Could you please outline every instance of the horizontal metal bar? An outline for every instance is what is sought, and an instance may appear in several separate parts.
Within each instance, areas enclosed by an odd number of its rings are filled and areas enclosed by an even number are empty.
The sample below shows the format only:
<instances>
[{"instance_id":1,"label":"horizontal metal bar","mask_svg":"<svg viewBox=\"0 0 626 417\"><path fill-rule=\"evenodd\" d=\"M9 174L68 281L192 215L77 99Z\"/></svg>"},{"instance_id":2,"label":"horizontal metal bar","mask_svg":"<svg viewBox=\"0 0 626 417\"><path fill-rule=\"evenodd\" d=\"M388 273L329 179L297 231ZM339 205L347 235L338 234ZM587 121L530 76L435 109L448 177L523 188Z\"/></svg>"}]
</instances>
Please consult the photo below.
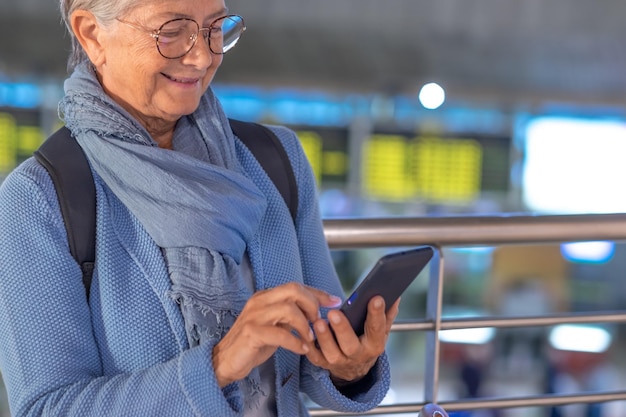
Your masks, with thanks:
<instances>
[{"instance_id":1,"label":"horizontal metal bar","mask_svg":"<svg viewBox=\"0 0 626 417\"><path fill-rule=\"evenodd\" d=\"M493 399L482 399L459 402L440 403L446 411L471 410L482 409L532 407L554 406L575 404L608 402L613 401L626 400L626 391L607 391L600 393L585 393L554 395L543 395L511 398Z\"/></svg>"},{"instance_id":2,"label":"horizontal metal bar","mask_svg":"<svg viewBox=\"0 0 626 417\"><path fill-rule=\"evenodd\" d=\"M540 216L516 215L445 217L336 219L323 221L325 236L332 249L342 249L428 245L439 247L450 246L480 246L514 244L528 244L607 240L616 241L626 240L626 213L613 214ZM568 323L615 323L626 322L626 312L595 312L531 317L475 317L442 319L438 327L442 330L489 327L502 328L538 326L545 326ZM606 391L599 393L584 393L560 395L547 395L507 398L490 398L443 402L439 404L449 411L525 407L553 406L581 403L595 403L626 400L626 391ZM375 415L388 414L418 413L425 403L382 405L366 413L340 413L323 409L310 409L311 416ZM435 330L435 324L431 319L405 322L395 322L392 331Z\"/></svg>"},{"instance_id":3,"label":"horizontal metal bar","mask_svg":"<svg viewBox=\"0 0 626 417\"><path fill-rule=\"evenodd\" d=\"M411 246L426 244L436 246L489 245L504 244L540 243L574 241L626 240L626 214L619 214L565 215L533 216L527 215L474 216L452 217L389 218L328 219L324 221L325 236L332 249L340 249L374 247Z\"/></svg>"},{"instance_id":4,"label":"horizontal metal bar","mask_svg":"<svg viewBox=\"0 0 626 417\"><path fill-rule=\"evenodd\" d=\"M573 313L560 315L540 316L519 317L511 318L482 317L450 319L441 319L440 330L461 329L490 327L499 328L503 328L541 326L546 326L562 324L617 323L626 323L626 312L595 312L593 313ZM434 330L434 322L427 320L407 320L405 321L398 321L392 325L392 331L396 331L400 332L405 331L430 330Z\"/></svg>"},{"instance_id":5,"label":"horizontal metal bar","mask_svg":"<svg viewBox=\"0 0 626 417\"><path fill-rule=\"evenodd\" d=\"M490 398L472 400L458 401L443 401L438 404L447 411L452 411L486 409L515 408L555 406L588 403L598 403L614 401L626 400L626 391L608 391L601 393L586 393L555 395L542 395L508 398L488 399ZM424 407L424 403L407 404L386 406L380 406L367 412L355 413L344 413L323 409L311 409L310 413L312 417L322 417L360 415L398 414L405 413L417 413Z\"/></svg>"}]
</instances>

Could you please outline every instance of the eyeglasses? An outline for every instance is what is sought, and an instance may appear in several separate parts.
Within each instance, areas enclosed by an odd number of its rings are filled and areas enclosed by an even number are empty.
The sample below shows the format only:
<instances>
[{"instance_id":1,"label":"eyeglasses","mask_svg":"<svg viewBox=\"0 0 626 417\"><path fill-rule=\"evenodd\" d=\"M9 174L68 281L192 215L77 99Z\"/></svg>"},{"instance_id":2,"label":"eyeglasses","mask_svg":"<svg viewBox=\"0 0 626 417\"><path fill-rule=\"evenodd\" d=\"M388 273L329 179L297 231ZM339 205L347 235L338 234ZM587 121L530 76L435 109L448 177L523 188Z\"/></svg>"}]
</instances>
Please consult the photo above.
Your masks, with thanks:
<instances>
[{"instance_id":1,"label":"eyeglasses","mask_svg":"<svg viewBox=\"0 0 626 417\"><path fill-rule=\"evenodd\" d=\"M195 20L187 18L171 19L149 34L156 40L157 51L165 58L172 59L180 58L188 53L194 46L201 32L212 53L217 54L224 54L235 46L246 27L243 18L238 15L229 15L218 18L207 27L201 27ZM146 28L118 19L122 23L139 30L146 30Z\"/></svg>"}]
</instances>

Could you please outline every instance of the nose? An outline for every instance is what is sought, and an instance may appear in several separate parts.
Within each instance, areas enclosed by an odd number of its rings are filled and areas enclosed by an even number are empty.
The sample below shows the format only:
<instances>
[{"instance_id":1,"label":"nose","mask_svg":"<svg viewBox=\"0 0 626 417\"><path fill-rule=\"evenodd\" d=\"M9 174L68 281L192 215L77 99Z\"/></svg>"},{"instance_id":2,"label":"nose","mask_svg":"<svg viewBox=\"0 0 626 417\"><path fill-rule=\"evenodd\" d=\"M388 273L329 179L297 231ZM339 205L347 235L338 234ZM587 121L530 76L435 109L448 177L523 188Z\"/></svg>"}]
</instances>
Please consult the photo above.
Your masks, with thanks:
<instances>
[{"instance_id":1,"label":"nose","mask_svg":"<svg viewBox=\"0 0 626 417\"><path fill-rule=\"evenodd\" d=\"M211 65L215 59L219 59L219 56L213 53L210 49L207 39L203 36L203 32L201 30L197 38L195 43L192 48L187 54L182 57L183 62L186 63L193 64L204 67L207 67Z\"/></svg>"}]
</instances>

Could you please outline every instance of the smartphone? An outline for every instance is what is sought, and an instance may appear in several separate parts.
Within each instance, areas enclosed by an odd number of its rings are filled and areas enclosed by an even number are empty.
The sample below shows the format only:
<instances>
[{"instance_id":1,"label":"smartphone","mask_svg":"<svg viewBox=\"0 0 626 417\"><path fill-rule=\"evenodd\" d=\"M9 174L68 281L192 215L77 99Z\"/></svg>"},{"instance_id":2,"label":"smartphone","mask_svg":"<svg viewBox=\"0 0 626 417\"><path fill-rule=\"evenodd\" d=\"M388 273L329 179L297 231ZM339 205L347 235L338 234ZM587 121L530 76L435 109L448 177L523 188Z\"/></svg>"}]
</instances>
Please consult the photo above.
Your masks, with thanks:
<instances>
[{"instance_id":1,"label":"smartphone","mask_svg":"<svg viewBox=\"0 0 626 417\"><path fill-rule=\"evenodd\" d=\"M384 298L387 311L392 305L409 286L430 261L434 253L433 247L427 246L422 246L416 248L388 254L379 259L365 277L342 305L340 309L347 317L358 337L364 333L364 325L367 312L367 305L371 298L379 294Z\"/></svg>"}]
</instances>

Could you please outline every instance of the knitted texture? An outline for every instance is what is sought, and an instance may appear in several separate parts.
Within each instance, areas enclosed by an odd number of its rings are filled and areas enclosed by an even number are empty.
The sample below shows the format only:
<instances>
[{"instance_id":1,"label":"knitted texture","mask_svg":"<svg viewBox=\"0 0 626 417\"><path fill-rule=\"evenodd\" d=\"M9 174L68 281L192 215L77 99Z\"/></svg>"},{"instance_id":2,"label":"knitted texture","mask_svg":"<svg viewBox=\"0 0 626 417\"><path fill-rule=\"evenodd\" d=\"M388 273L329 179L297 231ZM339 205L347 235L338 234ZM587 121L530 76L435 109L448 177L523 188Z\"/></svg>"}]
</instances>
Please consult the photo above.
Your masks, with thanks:
<instances>
[{"instance_id":1,"label":"knitted texture","mask_svg":"<svg viewBox=\"0 0 626 417\"><path fill-rule=\"evenodd\" d=\"M171 286L161 251L134 217L96 175L97 209L96 265L88 306L79 267L70 255L65 231L53 185L45 170L30 158L17 168L0 186L0 369L6 384L13 416L243 416L241 394L234 383L222 391L215 380L211 357L212 346L208 343L189 349L179 307L168 295ZM324 237L313 175L295 135L287 129L274 127L292 162L298 183L299 209L294 230L290 214L280 195L257 161L242 143L237 142L238 157L246 173L268 198L268 208L257 234L248 248L253 269L266 279L255 284L260 290L296 280L343 296ZM374 370L377 380L372 388L351 398L344 397L332 384L327 371L317 368L293 353L280 349L275 353L278 412L280 416L297 416L306 413L299 396L300 390L325 407L343 411L362 412L375 406L381 401L389 386L389 367L385 356L380 358Z\"/></svg>"}]
</instances>

